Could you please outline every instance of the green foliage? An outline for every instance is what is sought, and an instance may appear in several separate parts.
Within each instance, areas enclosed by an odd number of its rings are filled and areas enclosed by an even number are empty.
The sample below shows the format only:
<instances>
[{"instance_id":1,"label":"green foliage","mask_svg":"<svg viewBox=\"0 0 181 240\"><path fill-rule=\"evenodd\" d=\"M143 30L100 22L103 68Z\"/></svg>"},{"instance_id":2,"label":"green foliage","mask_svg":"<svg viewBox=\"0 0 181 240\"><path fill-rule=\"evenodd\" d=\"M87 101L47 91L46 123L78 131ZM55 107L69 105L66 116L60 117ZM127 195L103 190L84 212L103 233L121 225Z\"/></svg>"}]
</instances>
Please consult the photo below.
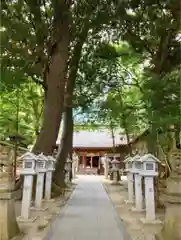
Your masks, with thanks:
<instances>
[{"instance_id":1,"label":"green foliage","mask_svg":"<svg viewBox=\"0 0 181 240\"><path fill-rule=\"evenodd\" d=\"M180 98L181 94L180 79L180 66L171 72L160 78L156 75L146 76L144 83L144 94L143 99L146 103L147 107L148 117L155 127L159 129L160 128L164 130L164 131L168 129L170 125L180 126L181 120L181 103Z\"/></svg>"},{"instance_id":2,"label":"green foliage","mask_svg":"<svg viewBox=\"0 0 181 240\"><path fill-rule=\"evenodd\" d=\"M95 50L95 54L92 52L91 61L89 56L88 59L90 61L81 62L80 67L81 72L79 76L81 83L85 78L85 86L81 89L86 90L84 96L81 90L81 97L85 100L82 107L83 117L79 117L78 121L85 124L89 127L100 126L101 124L110 128L115 128L124 129L129 134L137 134L141 131L141 127L145 127L146 123L143 119L145 110L141 98L142 95L141 90L141 83L140 81L143 70L140 64L139 64L141 56L133 51L127 42L120 42L120 45L103 44L102 47L98 46ZM115 53L114 49L119 49L120 53L126 53L115 58L109 57ZM103 53L101 57L98 57L100 52ZM77 91L79 86L77 85Z\"/></svg>"},{"instance_id":3,"label":"green foliage","mask_svg":"<svg viewBox=\"0 0 181 240\"><path fill-rule=\"evenodd\" d=\"M10 138L8 137L15 136L20 136L23 140L24 144L30 144L35 138L39 131L41 122L43 104L42 106L43 94L41 88L37 86L30 81L28 83L22 84L19 88L9 91L9 89L5 90L1 93L0 104L1 113L0 114L0 140L6 140Z\"/></svg>"},{"instance_id":4,"label":"green foliage","mask_svg":"<svg viewBox=\"0 0 181 240\"><path fill-rule=\"evenodd\" d=\"M180 82L179 78L180 50L179 36L180 28L180 0L166 1L150 1L146 0L140 1L135 0L125 1L103 1L91 2L82 1L74 1L70 9L71 20L70 63L74 56L75 48L82 41L83 46L80 56L76 60L79 64L72 64L73 68L78 67L78 71L75 75L76 79L74 97L75 112L82 115L76 118L77 122L88 123L88 129L101 124L108 126L112 125L123 129L129 134L136 134L152 124L157 128L165 129L171 124L180 125ZM25 137L27 143L32 142L38 131L41 122L42 102L43 94L41 89L29 81L30 80L45 86L45 70L50 61L50 56L57 39L55 37L52 30L52 25L55 15L68 14L62 7L62 1L18 1L2 1L1 30L1 67L0 106L2 110L0 117L0 131L2 139L17 133ZM148 68L144 68L146 60Z\"/></svg>"}]
</instances>

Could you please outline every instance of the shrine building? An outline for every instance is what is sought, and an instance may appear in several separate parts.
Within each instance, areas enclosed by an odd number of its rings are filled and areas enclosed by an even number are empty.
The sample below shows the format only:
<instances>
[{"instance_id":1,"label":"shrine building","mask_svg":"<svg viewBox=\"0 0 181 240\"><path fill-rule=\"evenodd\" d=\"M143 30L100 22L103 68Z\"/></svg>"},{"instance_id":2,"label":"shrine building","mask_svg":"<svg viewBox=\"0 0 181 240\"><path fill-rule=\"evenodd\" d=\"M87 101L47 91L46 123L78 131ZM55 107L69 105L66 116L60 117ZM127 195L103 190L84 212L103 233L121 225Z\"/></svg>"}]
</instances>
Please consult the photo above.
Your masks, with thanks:
<instances>
[{"instance_id":1,"label":"shrine building","mask_svg":"<svg viewBox=\"0 0 181 240\"><path fill-rule=\"evenodd\" d=\"M115 134L114 140L115 144L115 150L113 154L113 140L110 131L106 130L98 131L87 131L83 130L83 131L74 132L73 139L73 150L79 157L79 173L85 173L92 172L96 173L98 169L99 169L102 174L103 172L103 168L102 164L101 159L106 153L110 159L114 157L112 156L116 156L120 161L123 165L124 156L127 154L128 150L127 141L126 142L126 137L125 135ZM58 139L57 144L60 142Z\"/></svg>"}]
</instances>

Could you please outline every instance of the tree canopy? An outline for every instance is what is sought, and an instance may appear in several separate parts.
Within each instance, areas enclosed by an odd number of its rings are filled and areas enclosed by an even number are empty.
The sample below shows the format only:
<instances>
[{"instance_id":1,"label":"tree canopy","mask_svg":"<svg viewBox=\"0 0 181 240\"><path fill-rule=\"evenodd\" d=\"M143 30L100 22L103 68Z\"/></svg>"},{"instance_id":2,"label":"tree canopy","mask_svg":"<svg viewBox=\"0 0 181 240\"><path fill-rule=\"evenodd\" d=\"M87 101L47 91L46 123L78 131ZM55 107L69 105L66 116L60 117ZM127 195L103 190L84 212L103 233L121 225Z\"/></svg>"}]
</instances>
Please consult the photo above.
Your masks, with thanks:
<instances>
[{"instance_id":1,"label":"tree canopy","mask_svg":"<svg viewBox=\"0 0 181 240\"><path fill-rule=\"evenodd\" d=\"M2 95L0 102L3 111L0 117L1 138L5 139L12 134L22 134L26 143L32 143L36 140L36 151L42 151L47 154L52 153L57 137L62 116L66 115L63 121L71 118L69 124L80 125L85 125L89 128L94 128L101 125L123 129L129 142L131 137L139 134L148 128L156 131L160 129L165 132L171 125L175 125L178 130L180 126L180 82L179 78L180 70L180 42L181 38L180 25L180 0L167 1L131 0L127 1L101 0L95 2L87 1L36 1L12 1L2 0L1 39L1 80L0 91ZM65 132L68 137L68 129L74 129L70 125ZM11 118L11 111L17 112Z\"/></svg>"}]
</instances>

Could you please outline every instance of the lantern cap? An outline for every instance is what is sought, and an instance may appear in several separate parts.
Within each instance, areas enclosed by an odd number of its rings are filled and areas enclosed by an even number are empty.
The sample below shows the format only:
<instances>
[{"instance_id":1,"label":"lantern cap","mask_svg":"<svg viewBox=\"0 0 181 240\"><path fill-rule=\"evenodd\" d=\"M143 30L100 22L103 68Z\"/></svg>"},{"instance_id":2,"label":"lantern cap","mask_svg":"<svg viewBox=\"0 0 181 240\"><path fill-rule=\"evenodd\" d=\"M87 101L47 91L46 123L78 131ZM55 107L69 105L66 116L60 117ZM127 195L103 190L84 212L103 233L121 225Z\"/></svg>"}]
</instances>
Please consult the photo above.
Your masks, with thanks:
<instances>
[{"instance_id":1,"label":"lantern cap","mask_svg":"<svg viewBox=\"0 0 181 240\"><path fill-rule=\"evenodd\" d=\"M19 160L30 159L37 160L37 155L33 154L35 153L29 152L27 152L18 158Z\"/></svg>"},{"instance_id":2,"label":"lantern cap","mask_svg":"<svg viewBox=\"0 0 181 240\"><path fill-rule=\"evenodd\" d=\"M53 156L49 155L47 156L48 160L54 161L55 163L56 160Z\"/></svg>"},{"instance_id":3,"label":"lantern cap","mask_svg":"<svg viewBox=\"0 0 181 240\"><path fill-rule=\"evenodd\" d=\"M132 157L128 156L123 162L126 162L124 163L128 162L132 162Z\"/></svg>"},{"instance_id":4,"label":"lantern cap","mask_svg":"<svg viewBox=\"0 0 181 240\"><path fill-rule=\"evenodd\" d=\"M65 162L69 163L72 162L71 159L69 159Z\"/></svg>"},{"instance_id":5,"label":"lantern cap","mask_svg":"<svg viewBox=\"0 0 181 240\"><path fill-rule=\"evenodd\" d=\"M154 162L161 163L161 162L158 158L153 155L149 153L147 154L145 154L142 158L141 156L141 161L144 162L145 162L149 161L150 163L150 160Z\"/></svg>"},{"instance_id":6,"label":"lantern cap","mask_svg":"<svg viewBox=\"0 0 181 240\"><path fill-rule=\"evenodd\" d=\"M132 158L132 162L142 162L141 156L140 155L136 155Z\"/></svg>"},{"instance_id":7,"label":"lantern cap","mask_svg":"<svg viewBox=\"0 0 181 240\"><path fill-rule=\"evenodd\" d=\"M120 161L114 158L111 162L112 163L120 163Z\"/></svg>"},{"instance_id":8,"label":"lantern cap","mask_svg":"<svg viewBox=\"0 0 181 240\"><path fill-rule=\"evenodd\" d=\"M37 156L38 158L38 160L47 161L48 160L47 157L48 156L46 156L42 153L41 153Z\"/></svg>"},{"instance_id":9,"label":"lantern cap","mask_svg":"<svg viewBox=\"0 0 181 240\"><path fill-rule=\"evenodd\" d=\"M73 161L69 158L67 158L66 162L69 163Z\"/></svg>"}]
</instances>

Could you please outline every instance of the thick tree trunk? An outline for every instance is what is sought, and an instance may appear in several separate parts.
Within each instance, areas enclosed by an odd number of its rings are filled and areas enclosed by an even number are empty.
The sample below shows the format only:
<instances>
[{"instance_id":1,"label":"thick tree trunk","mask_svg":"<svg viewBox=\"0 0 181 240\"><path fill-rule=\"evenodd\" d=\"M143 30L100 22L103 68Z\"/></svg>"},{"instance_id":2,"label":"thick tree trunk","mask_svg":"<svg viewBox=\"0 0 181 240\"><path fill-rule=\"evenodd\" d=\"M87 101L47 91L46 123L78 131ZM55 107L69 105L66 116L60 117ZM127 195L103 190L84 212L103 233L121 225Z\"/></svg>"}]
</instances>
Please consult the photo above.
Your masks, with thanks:
<instances>
[{"instance_id":1,"label":"thick tree trunk","mask_svg":"<svg viewBox=\"0 0 181 240\"><path fill-rule=\"evenodd\" d=\"M63 187L64 187L64 168L65 162L68 156L68 154L71 150L72 148L73 130L73 111L72 107L66 107L65 112L63 117L63 121L64 123L62 136L60 146L58 152L56 165L56 169L54 173L54 181L58 186Z\"/></svg>"},{"instance_id":2,"label":"thick tree trunk","mask_svg":"<svg viewBox=\"0 0 181 240\"><path fill-rule=\"evenodd\" d=\"M36 142L33 148L33 152L38 153L42 152L45 154L52 154L53 150L55 146L59 130L63 109L64 95L67 70L68 53L69 43L70 38L69 35L69 24L68 17L64 14L58 11L64 11L61 9L55 10L55 16L53 28L52 44L50 52L49 62L46 73L46 86L47 88L45 92L44 110L43 121L40 133L37 138ZM67 7L66 9L67 13L68 11Z\"/></svg>"},{"instance_id":3,"label":"thick tree trunk","mask_svg":"<svg viewBox=\"0 0 181 240\"><path fill-rule=\"evenodd\" d=\"M89 27L85 24L84 28L80 34L79 39L77 39L77 42L74 48L74 50L72 54L72 57L69 64L69 76L66 89L65 108L64 121L64 125L60 146L57 157L56 169L54 175L54 180L57 185L61 186L61 187L65 185L64 180L64 168L65 162L68 156L69 153L71 158L72 157L73 137L73 96L75 85L77 72L80 59L81 55L82 47L84 43L88 33Z\"/></svg>"}]
</instances>

